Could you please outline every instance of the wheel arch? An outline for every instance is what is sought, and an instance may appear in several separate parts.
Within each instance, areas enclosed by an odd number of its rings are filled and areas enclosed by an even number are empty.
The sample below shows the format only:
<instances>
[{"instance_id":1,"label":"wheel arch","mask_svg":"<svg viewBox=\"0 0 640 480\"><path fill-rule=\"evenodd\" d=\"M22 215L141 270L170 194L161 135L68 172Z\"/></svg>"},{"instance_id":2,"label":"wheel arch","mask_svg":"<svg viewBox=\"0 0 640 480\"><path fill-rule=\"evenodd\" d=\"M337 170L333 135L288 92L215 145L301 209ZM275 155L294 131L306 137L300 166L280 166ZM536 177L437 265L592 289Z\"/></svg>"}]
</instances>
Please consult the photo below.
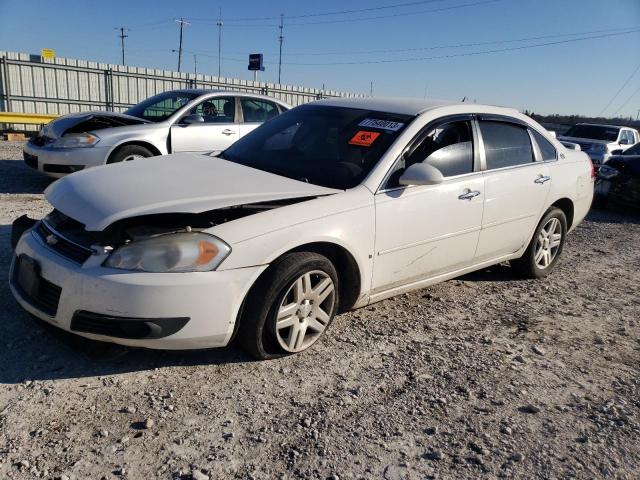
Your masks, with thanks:
<instances>
[{"instance_id":1,"label":"wheel arch","mask_svg":"<svg viewBox=\"0 0 640 480\"><path fill-rule=\"evenodd\" d=\"M567 221L567 230L570 230L573 224L574 216L574 204L572 200L568 198L564 197L557 200L549 206L551 207L556 207L563 211L566 217Z\"/></svg>"},{"instance_id":2,"label":"wheel arch","mask_svg":"<svg viewBox=\"0 0 640 480\"><path fill-rule=\"evenodd\" d=\"M152 152L155 156L162 155L162 151L152 143L148 141L142 140L127 140L114 146L109 153L107 157L106 164L110 163L112 158L118 151L124 147L133 145L140 146L146 148Z\"/></svg>"}]
</instances>

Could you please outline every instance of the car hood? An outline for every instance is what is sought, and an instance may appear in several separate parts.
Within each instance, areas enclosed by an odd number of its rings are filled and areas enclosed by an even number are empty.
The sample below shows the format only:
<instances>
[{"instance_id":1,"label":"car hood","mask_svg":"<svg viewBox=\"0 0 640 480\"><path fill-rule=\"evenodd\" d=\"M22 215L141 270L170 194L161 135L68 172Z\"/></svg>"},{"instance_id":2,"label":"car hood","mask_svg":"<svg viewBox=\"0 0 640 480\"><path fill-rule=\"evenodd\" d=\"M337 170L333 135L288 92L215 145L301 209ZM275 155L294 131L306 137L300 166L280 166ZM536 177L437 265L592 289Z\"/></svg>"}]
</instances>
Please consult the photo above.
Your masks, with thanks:
<instances>
[{"instance_id":1,"label":"car hood","mask_svg":"<svg viewBox=\"0 0 640 480\"><path fill-rule=\"evenodd\" d=\"M81 113L74 113L61 116L48 123L42 130L42 135L55 139L60 137L68 133L79 133L102 130L102 129L149 123L148 121L125 114L113 112L85 112Z\"/></svg>"},{"instance_id":2,"label":"car hood","mask_svg":"<svg viewBox=\"0 0 640 480\"><path fill-rule=\"evenodd\" d=\"M70 175L51 184L45 191L45 196L52 206L66 215L84 224L86 229L92 231L101 231L118 220L144 215L166 213L198 213L238 205L337 193L339 190L321 187L248 167L215 157L185 153L143 159L93 168Z\"/></svg>"}]
</instances>

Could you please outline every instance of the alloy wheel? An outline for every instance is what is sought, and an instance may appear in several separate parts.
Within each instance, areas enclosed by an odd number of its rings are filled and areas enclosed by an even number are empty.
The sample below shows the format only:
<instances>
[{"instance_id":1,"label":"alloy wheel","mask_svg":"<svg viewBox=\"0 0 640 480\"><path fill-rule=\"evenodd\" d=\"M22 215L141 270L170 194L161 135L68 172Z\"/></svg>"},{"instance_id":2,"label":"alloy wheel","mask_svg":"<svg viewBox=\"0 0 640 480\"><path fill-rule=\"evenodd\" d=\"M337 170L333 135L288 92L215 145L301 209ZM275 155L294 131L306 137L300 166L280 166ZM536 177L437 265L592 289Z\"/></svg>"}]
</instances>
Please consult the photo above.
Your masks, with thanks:
<instances>
[{"instance_id":1,"label":"alloy wheel","mask_svg":"<svg viewBox=\"0 0 640 480\"><path fill-rule=\"evenodd\" d=\"M551 265L557 254L562 241L562 224L557 218L553 217L548 220L548 221L541 229L536 242L534 261L539 269L546 269Z\"/></svg>"},{"instance_id":2,"label":"alloy wheel","mask_svg":"<svg viewBox=\"0 0 640 480\"><path fill-rule=\"evenodd\" d=\"M328 274L319 270L314 270L303 274L292 283L284 297L278 309L275 328L276 337L281 348L288 352L293 353L305 350L318 340L330 322L335 302L335 286Z\"/></svg>"}]
</instances>

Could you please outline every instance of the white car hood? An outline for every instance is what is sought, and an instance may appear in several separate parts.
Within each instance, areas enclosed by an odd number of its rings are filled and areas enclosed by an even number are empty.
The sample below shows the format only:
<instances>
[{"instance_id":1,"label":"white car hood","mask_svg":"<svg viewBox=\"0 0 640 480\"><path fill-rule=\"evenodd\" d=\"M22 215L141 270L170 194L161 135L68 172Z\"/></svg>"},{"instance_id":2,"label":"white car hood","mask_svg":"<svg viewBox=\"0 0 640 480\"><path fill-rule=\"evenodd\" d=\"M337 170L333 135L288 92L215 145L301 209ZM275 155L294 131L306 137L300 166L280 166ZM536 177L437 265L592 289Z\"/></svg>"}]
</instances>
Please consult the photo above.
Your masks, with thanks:
<instances>
[{"instance_id":1,"label":"white car hood","mask_svg":"<svg viewBox=\"0 0 640 480\"><path fill-rule=\"evenodd\" d=\"M101 231L116 221L137 216L164 213L197 213L236 205L294 198L332 194L340 191L287 178L220 159L194 154L174 154L88 169L65 177L55 182L45 190L45 197L58 211L84 224L88 231Z\"/></svg>"}]
</instances>

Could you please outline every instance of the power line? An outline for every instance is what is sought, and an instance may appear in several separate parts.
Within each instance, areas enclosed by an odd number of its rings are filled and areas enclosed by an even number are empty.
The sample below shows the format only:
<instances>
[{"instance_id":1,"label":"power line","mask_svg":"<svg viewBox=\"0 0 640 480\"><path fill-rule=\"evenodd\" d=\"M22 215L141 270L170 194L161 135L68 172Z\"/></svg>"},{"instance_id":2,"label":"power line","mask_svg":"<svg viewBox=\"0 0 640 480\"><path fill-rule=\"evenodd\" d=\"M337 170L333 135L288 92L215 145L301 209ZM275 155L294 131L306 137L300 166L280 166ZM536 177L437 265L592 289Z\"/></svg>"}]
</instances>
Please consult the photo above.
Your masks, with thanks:
<instances>
[{"instance_id":1,"label":"power line","mask_svg":"<svg viewBox=\"0 0 640 480\"><path fill-rule=\"evenodd\" d=\"M634 91L618 108L613 114L614 116L618 114L618 112L628 104L634 96L640 92L640 87Z\"/></svg>"},{"instance_id":2,"label":"power line","mask_svg":"<svg viewBox=\"0 0 640 480\"><path fill-rule=\"evenodd\" d=\"M525 49L570 43L587 40L625 35L640 32L640 29L630 31L581 37L581 38L570 39L527 45L511 47L473 52L466 52L427 57L415 57L400 59L389 59L356 61L325 62L311 63L287 62L284 65L310 66L350 65L376 64L396 63L422 61L471 56L512 51L525 50Z\"/></svg>"},{"instance_id":3,"label":"power line","mask_svg":"<svg viewBox=\"0 0 640 480\"><path fill-rule=\"evenodd\" d=\"M601 116L609 107L615 100L618 96L631 80L640 69L640 62L638 65L615 94L609 101L606 105L600 112L597 116Z\"/></svg>"},{"instance_id":4,"label":"power line","mask_svg":"<svg viewBox=\"0 0 640 480\"><path fill-rule=\"evenodd\" d=\"M433 13L452 10L469 7L484 5L498 2L503 0L483 0L479 1L473 2L463 4L424 10L400 13L372 16L363 18L341 19L306 22L290 23L289 26L303 26L329 24L360 22L374 20L393 18L418 15L428 13Z\"/></svg>"},{"instance_id":5,"label":"power line","mask_svg":"<svg viewBox=\"0 0 640 480\"><path fill-rule=\"evenodd\" d=\"M358 9L325 12L301 14L299 15L288 15L288 18L293 18L293 19L325 16L340 15L355 13L360 13L370 11L375 11L425 4L441 2L446 0L423 0L421 1L415 1L383 6ZM276 20L280 17L245 17L243 18L232 18L227 20L232 22L239 21L251 21L272 20Z\"/></svg>"},{"instance_id":6,"label":"power line","mask_svg":"<svg viewBox=\"0 0 640 480\"><path fill-rule=\"evenodd\" d=\"M499 44L508 43L514 43L527 41L566 37L604 33L625 32L637 29L639 27L630 27L626 28L604 29L569 33L557 34L538 36L524 37L513 39L503 39L479 42L458 44L447 44L424 47L398 48L391 49L339 51L317 52L291 52L282 54L285 56L320 56L343 55L358 55L388 53L398 53L416 51L421 51L470 47ZM230 52L233 53L241 54L245 52ZM266 54L271 54L267 51Z\"/></svg>"},{"instance_id":7,"label":"power line","mask_svg":"<svg viewBox=\"0 0 640 480\"><path fill-rule=\"evenodd\" d=\"M287 23L287 26L303 26L359 22L400 17L419 15L429 13L433 13L458 9L463 8L476 6L499 2L504 0L482 0L473 2L445 7L400 13L382 15L358 18L327 20L308 22ZM194 18L190 20L195 23L206 24L210 24L214 20L203 18ZM264 24L250 24L242 26L253 27L266 27L273 26L273 24L266 23ZM257 20L270 20L278 17L265 17ZM228 22L232 21L229 19L224 19ZM240 26L240 25L233 24L232 26ZM294 18L288 15L287 18ZM301 18L299 15L297 18Z\"/></svg>"}]
</instances>

